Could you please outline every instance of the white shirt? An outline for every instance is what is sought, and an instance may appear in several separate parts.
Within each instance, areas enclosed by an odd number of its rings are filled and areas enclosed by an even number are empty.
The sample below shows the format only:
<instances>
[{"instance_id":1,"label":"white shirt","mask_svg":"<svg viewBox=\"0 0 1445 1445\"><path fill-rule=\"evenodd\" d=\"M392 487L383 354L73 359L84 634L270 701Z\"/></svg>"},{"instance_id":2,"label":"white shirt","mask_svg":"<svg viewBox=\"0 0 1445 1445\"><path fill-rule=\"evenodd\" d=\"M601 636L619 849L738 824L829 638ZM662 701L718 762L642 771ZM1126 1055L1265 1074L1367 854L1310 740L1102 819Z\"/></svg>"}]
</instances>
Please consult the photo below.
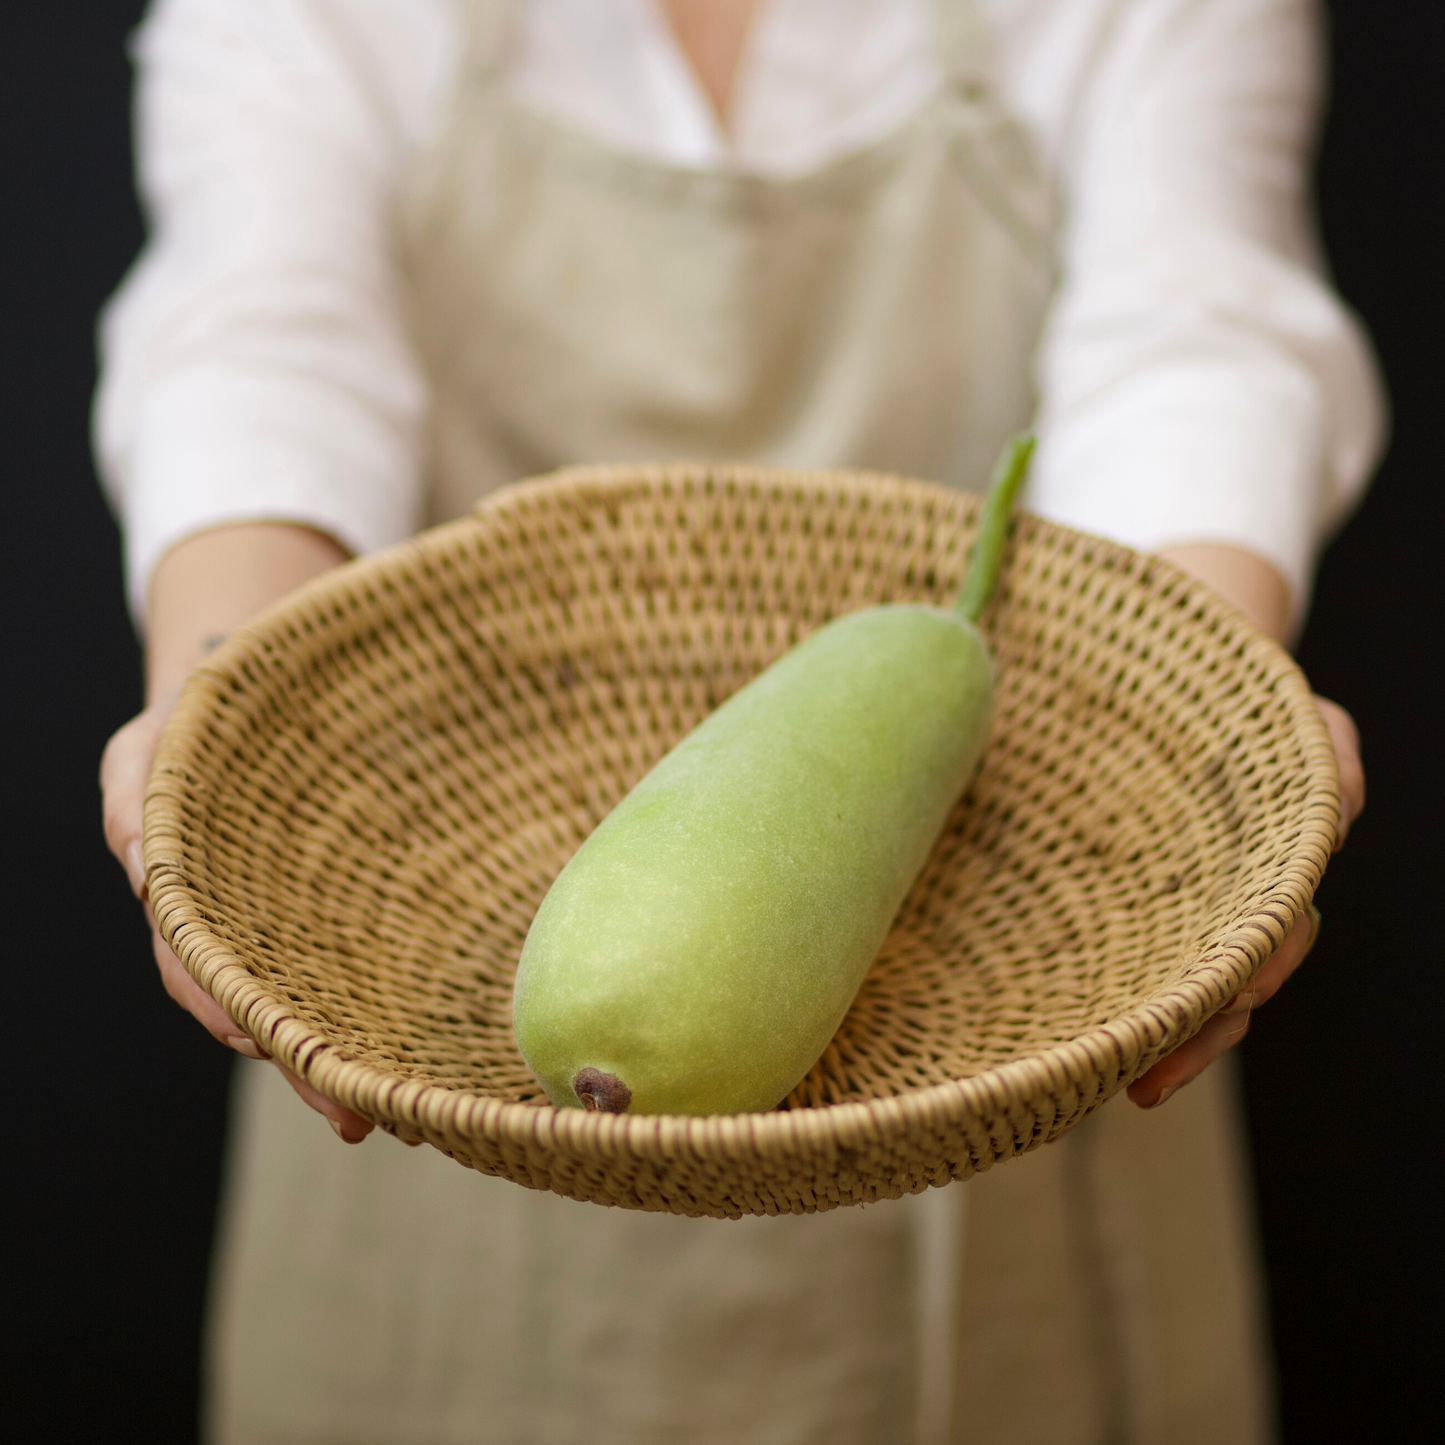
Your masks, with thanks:
<instances>
[{"instance_id":1,"label":"white shirt","mask_svg":"<svg viewBox=\"0 0 1445 1445\"><path fill-rule=\"evenodd\" d=\"M1382 444L1383 402L1364 334L1321 278L1306 184L1320 87L1318 18L1313 0L980 0L1003 93L1035 139L1063 197L1062 282L1039 352L1040 438L1027 504L1045 516L1145 549L1200 539L1244 546L1277 566L1302 614L1316 548L1358 496ZM362 553L402 540L418 525L424 380L405 338L391 253L392 198L410 159L439 126L458 69L463 0L156 0L136 40L139 175L152 239L104 317L96 434L102 478L125 527L130 600L139 618L154 562L182 536L225 522L277 518L312 524ZM881 137L921 105L937 81L929 0L759 0L724 133L654 0L519 0L507 78L520 100L616 146L674 164L796 175Z\"/></svg>"}]
</instances>

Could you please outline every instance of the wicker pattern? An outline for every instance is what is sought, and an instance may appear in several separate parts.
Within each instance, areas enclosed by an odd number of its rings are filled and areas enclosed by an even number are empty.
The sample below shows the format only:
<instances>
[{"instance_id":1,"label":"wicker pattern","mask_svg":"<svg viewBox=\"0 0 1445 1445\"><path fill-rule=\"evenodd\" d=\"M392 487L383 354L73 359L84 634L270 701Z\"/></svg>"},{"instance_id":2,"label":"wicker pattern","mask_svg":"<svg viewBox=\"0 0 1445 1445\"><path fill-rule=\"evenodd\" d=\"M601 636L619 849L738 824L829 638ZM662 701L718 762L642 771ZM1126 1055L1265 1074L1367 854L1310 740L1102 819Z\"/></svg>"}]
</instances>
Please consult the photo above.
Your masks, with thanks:
<instances>
[{"instance_id":1,"label":"wicker pattern","mask_svg":"<svg viewBox=\"0 0 1445 1445\"><path fill-rule=\"evenodd\" d=\"M471 1167L587 1201L708 1216L821 1209L919 1189L1014 1156L1081 1118L1190 1034L1250 977L1308 903L1326 862L1339 808L1332 751L1303 679L1287 656L1168 564L1023 516L1015 527L1001 590L986 619L1001 674L994 743L833 1044L780 1111L709 1119L592 1114L548 1106L517 1052L510 1029L510 980L530 919L555 874L605 813L678 738L788 646L835 614L880 600L949 599L961 576L978 499L896 477L682 466L578 469L503 491L465 519L321 580L230 640L188 686L162 744L146 805L146 866L159 926L192 973L257 1040L327 1093L407 1140L425 1140Z\"/></svg>"}]
</instances>

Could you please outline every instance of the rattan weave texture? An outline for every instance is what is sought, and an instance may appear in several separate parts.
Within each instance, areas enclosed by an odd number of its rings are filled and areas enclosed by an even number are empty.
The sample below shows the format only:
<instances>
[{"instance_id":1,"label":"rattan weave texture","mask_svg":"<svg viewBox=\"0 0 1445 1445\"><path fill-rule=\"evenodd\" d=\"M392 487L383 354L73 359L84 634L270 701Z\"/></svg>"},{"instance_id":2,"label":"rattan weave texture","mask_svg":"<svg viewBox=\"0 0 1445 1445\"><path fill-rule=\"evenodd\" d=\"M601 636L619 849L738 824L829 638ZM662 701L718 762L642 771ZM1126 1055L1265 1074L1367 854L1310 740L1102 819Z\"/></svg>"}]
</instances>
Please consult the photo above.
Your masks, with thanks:
<instances>
[{"instance_id":1,"label":"rattan weave texture","mask_svg":"<svg viewBox=\"0 0 1445 1445\"><path fill-rule=\"evenodd\" d=\"M1311 897L1327 859L1339 810L1332 750L1303 678L1284 653L1169 565L1023 515L1016 523L999 594L984 621L1000 671L994 741L833 1044L779 1112L706 1118L593 1114L550 1107L518 1054L510 1028L510 980L531 916L564 861L641 775L712 708L803 635L838 613L882 600L947 600L960 582L978 499L930 485L873 475L680 465L575 469L497 493L470 517L322 579L232 638L188 685L162 742L146 803L145 855L151 898L162 932L193 974L258 1041L321 1089L392 1131L487 1172L596 1203L710 1215L817 1210L912 1191L1004 1160L1077 1121L1198 1028L1278 944Z\"/></svg>"}]
</instances>

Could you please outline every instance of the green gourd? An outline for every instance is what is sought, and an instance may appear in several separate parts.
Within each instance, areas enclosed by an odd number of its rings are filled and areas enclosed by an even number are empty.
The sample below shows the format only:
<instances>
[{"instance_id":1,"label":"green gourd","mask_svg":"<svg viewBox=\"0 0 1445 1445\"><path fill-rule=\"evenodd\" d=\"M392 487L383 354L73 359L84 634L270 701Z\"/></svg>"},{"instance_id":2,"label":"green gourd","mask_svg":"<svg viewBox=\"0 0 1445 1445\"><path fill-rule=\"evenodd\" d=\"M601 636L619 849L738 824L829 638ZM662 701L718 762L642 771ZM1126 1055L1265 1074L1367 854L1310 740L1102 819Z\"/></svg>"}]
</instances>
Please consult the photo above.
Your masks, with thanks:
<instances>
[{"instance_id":1,"label":"green gourd","mask_svg":"<svg viewBox=\"0 0 1445 1445\"><path fill-rule=\"evenodd\" d=\"M812 634L722 705L659 762L602 822L560 874L533 921L520 959L514 993L514 1028L522 1053L554 1104L618 1112L701 1114L767 1110L779 1104L814 1064L838 1027L987 742L995 677L987 647L975 624L994 589L1007 522L1034 443L1019 437L1004 451L986 500L969 570L953 609L907 604L875 606L840 617Z\"/></svg>"}]
</instances>

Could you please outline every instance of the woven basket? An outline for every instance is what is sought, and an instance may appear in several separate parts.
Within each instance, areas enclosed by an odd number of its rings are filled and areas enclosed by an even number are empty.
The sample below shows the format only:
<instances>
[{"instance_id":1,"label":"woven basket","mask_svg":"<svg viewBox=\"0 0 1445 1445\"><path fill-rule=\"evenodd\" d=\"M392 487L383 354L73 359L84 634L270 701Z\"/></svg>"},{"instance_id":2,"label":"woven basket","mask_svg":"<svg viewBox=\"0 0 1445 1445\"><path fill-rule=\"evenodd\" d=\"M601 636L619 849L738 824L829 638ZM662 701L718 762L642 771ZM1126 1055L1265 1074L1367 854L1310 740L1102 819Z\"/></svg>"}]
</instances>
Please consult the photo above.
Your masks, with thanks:
<instances>
[{"instance_id":1,"label":"woven basket","mask_svg":"<svg viewBox=\"0 0 1445 1445\"><path fill-rule=\"evenodd\" d=\"M1303 678L1285 654L1172 566L1026 516L1016 522L999 594L985 620L1001 678L993 743L831 1046L781 1110L734 1117L621 1116L551 1108L520 1057L510 1029L510 982L529 923L554 876L599 821L666 750L771 660L834 615L883 600L947 601L959 583L978 505L973 496L890 477L733 466L576 469L495 494L470 517L323 578L232 638L188 684L161 745L146 804L145 858L160 930L194 976L259 1043L325 1093L408 1141L426 1141L470 1167L581 1200L700 1216L812 1211L915 1191L1008 1159L1078 1121L1184 1039L1250 978L1308 904L1328 857L1339 809L1332 750Z\"/></svg>"}]
</instances>

